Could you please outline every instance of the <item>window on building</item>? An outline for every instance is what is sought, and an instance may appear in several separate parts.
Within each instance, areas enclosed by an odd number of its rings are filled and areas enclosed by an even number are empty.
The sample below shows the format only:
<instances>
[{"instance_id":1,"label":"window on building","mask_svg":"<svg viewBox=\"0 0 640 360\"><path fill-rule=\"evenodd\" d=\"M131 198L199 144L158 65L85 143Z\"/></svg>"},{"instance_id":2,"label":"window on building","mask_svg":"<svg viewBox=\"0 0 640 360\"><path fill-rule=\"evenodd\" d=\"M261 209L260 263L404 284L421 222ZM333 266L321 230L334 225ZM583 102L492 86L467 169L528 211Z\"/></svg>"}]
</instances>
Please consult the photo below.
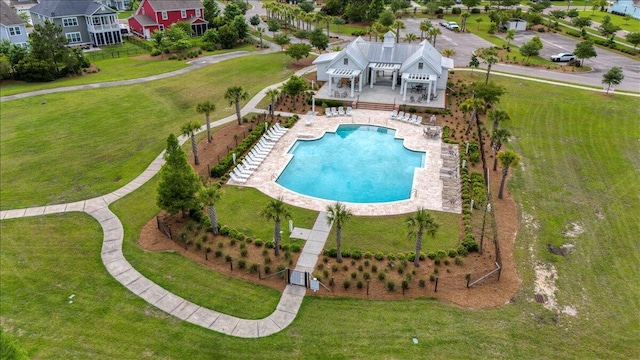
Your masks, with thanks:
<instances>
[{"instance_id":1,"label":"window on building","mask_svg":"<svg viewBox=\"0 0 640 360\"><path fill-rule=\"evenodd\" d=\"M101 24L100 19L99 17L93 17L92 20L93 25L99 25Z\"/></svg>"},{"instance_id":2,"label":"window on building","mask_svg":"<svg viewBox=\"0 0 640 360\"><path fill-rule=\"evenodd\" d=\"M421 70L423 69L424 63L420 62L418 64L418 69Z\"/></svg>"},{"instance_id":3,"label":"window on building","mask_svg":"<svg viewBox=\"0 0 640 360\"><path fill-rule=\"evenodd\" d=\"M78 22L76 17L71 17L73 18L63 18L63 26L65 27L69 27L78 26Z\"/></svg>"},{"instance_id":4,"label":"window on building","mask_svg":"<svg viewBox=\"0 0 640 360\"><path fill-rule=\"evenodd\" d=\"M66 38L69 40L70 44L77 43L81 42L82 40L80 32L71 32L73 33L69 33L65 34Z\"/></svg>"},{"instance_id":5,"label":"window on building","mask_svg":"<svg viewBox=\"0 0 640 360\"><path fill-rule=\"evenodd\" d=\"M200 9L196 9L195 12L195 16L197 17L201 17L201 11Z\"/></svg>"},{"instance_id":6,"label":"window on building","mask_svg":"<svg viewBox=\"0 0 640 360\"><path fill-rule=\"evenodd\" d=\"M21 35L21 31L19 26L14 26L16 27L10 27L8 28L10 36L14 36Z\"/></svg>"},{"instance_id":7,"label":"window on building","mask_svg":"<svg viewBox=\"0 0 640 360\"><path fill-rule=\"evenodd\" d=\"M162 19L164 20L167 20L168 19L168 15L166 11L163 11L161 17L162 15Z\"/></svg>"},{"instance_id":8,"label":"window on building","mask_svg":"<svg viewBox=\"0 0 640 360\"><path fill-rule=\"evenodd\" d=\"M348 61L349 59L348 58L344 58L343 60L343 64L345 65L349 65L349 61Z\"/></svg>"},{"instance_id":9,"label":"window on building","mask_svg":"<svg viewBox=\"0 0 640 360\"><path fill-rule=\"evenodd\" d=\"M185 18L187 17L187 13L186 10L181 10L181 18Z\"/></svg>"}]
</instances>

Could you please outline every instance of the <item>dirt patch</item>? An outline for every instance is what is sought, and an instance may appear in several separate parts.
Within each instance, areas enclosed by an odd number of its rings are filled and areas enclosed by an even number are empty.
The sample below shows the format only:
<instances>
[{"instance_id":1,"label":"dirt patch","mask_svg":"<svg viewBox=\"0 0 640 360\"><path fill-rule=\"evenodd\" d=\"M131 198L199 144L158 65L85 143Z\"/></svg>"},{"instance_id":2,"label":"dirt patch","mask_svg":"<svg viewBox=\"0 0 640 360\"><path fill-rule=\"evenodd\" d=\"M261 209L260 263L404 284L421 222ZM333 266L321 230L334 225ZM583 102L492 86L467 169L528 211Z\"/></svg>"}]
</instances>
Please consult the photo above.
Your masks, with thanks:
<instances>
[{"instance_id":1,"label":"dirt patch","mask_svg":"<svg viewBox=\"0 0 640 360\"><path fill-rule=\"evenodd\" d=\"M343 263L339 264L332 258L319 258L313 273L322 283L334 291L329 291L322 287L318 293L308 292L314 296L331 296L354 297L366 299L394 299L424 297L434 297L469 308L487 308L499 306L509 302L520 287L520 280L516 271L513 255L515 240L518 228L518 213L515 201L507 191L501 201L494 196L491 211L495 217L502 268L469 289L466 283L476 281L496 268L497 248L489 235L484 238L483 254L473 253L459 260L447 257L441 260L439 265L433 260L427 258L421 262L419 268L413 265L412 259L378 260L372 257L359 259L345 258ZM264 243L256 246L255 239L237 241L232 246L230 237L207 235L191 235L193 244L185 247L182 241L170 240L159 231L155 217L147 223L140 236L140 247L149 251L171 251L179 253L209 268L227 275L282 290L285 285L284 280L277 275L263 280L266 265L273 274L278 267L294 267L298 254L293 252L285 257L285 251L277 258L273 249L266 249ZM212 144L204 140L198 145L201 164L194 167L201 176L208 177L208 166L213 166L232 148L246 136L257 123L245 123L241 125L233 122L214 132ZM464 135L467 123L465 116L458 108L461 102L453 98L451 102L451 115L438 115L438 125L451 127L452 139L459 141L477 140L477 132L474 128L469 135ZM161 219L168 224L174 234L180 233L189 224L186 219L171 217L161 214ZM490 171L490 186L492 194L498 194L501 171ZM479 240L483 211L478 210L474 212L474 236ZM491 169L493 156L487 140L485 147L485 155ZM302 101L297 101L297 113L305 113L311 108ZM481 164L470 165L470 170L482 172ZM238 260L245 260L245 269L238 269ZM250 271L251 264L257 264L259 271ZM301 68L308 65L302 60L296 65ZM241 256L241 247L247 250L246 257ZM536 226L536 221L530 218L529 226ZM406 280L407 287L403 291L402 280ZM193 157L189 153L189 161L193 166ZM224 258L228 255L232 258L230 263ZM390 290L389 281L393 282L393 290ZM220 256L215 256L216 250L220 250ZM489 138L485 130L482 137ZM549 295L556 290L550 288Z\"/></svg>"},{"instance_id":2,"label":"dirt patch","mask_svg":"<svg viewBox=\"0 0 640 360\"><path fill-rule=\"evenodd\" d=\"M567 230L564 232L564 236L570 238L574 238L584 233L584 229L582 225L576 222L571 222L568 226Z\"/></svg>"}]
</instances>

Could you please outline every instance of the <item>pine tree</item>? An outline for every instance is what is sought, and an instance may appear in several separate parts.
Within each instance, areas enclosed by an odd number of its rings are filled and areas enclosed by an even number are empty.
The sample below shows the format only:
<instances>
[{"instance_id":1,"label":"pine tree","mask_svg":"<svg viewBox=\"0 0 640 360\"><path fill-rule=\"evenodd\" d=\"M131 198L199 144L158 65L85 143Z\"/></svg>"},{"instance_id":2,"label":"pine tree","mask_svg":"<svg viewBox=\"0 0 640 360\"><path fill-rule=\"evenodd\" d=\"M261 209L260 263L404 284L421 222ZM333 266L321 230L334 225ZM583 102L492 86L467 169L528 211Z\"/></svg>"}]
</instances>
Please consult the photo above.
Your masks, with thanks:
<instances>
[{"instance_id":1,"label":"pine tree","mask_svg":"<svg viewBox=\"0 0 640 360\"><path fill-rule=\"evenodd\" d=\"M201 186L198 176L188 164L186 154L179 145L177 138L174 134L170 134L167 140L167 147L164 157L166 163L163 167L160 172L161 179L158 185L157 206L173 215L181 210L183 217L189 210L198 208L198 202L196 196Z\"/></svg>"}]
</instances>

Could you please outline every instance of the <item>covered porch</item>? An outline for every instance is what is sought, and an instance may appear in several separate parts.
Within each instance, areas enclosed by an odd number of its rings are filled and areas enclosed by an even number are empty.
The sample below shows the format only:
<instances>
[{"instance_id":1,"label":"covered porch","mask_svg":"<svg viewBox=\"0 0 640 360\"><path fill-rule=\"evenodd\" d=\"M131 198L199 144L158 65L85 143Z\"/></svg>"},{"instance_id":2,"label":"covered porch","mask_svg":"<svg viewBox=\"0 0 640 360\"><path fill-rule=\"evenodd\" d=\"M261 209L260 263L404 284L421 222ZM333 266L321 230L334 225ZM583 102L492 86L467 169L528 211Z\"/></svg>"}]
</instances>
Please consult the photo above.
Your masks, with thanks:
<instances>
[{"instance_id":1,"label":"covered porch","mask_svg":"<svg viewBox=\"0 0 640 360\"><path fill-rule=\"evenodd\" d=\"M329 79L325 86L328 86L328 91L336 98L344 98L348 97L353 98L355 97L355 86L358 85L358 92L362 93L362 71L351 69L329 69L327 72ZM343 83L343 79L347 79L347 86L350 87L350 91L347 95L347 90ZM335 82L334 78L340 79Z\"/></svg>"},{"instance_id":2,"label":"covered porch","mask_svg":"<svg viewBox=\"0 0 640 360\"><path fill-rule=\"evenodd\" d=\"M386 63L373 63L368 66L372 73L370 81L370 88L372 88L380 75L380 72L382 72L382 79L386 78L385 73L387 71L391 72L391 87L393 91L397 82L397 78L402 64Z\"/></svg>"},{"instance_id":3,"label":"covered porch","mask_svg":"<svg viewBox=\"0 0 640 360\"><path fill-rule=\"evenodd\" d=\"M384 104L388 104L394 106L405 104L411 106L435 108L445 109L445 90L433 88L434 98L428 103L425 101L417 102L416 97L414 102L410 102L410 95L407 100L403 102L402 96L397 89L393 89L389 86L377 86L372 89L365 85L360 93L356 91L353 97L350 97L348 91L343 91L348 96L342 97L343 92L339 92L340 96L336 96L335 89L329 87L328 80L321 88L316 91L315 98L315 104L320 105L323 99L341 100L347 103L350 101ZM409 95L411 90L409 89Z\"/></svg>"},{"instance_id":4,"label":"covered porch","mask_svg":"<svg viewBox=\"0 0 640 360\"><path fill-rule=\"evenodd\" d=\"M438 96L436 91L437 81L437 75L420 73L406 73L402 75L401 89L400 93L402 96L402 101L407 102L407 94L410 92L409 98L410 102L414 102L419 103L424 102L428 104Z\"/></svg>"}]
</instances>

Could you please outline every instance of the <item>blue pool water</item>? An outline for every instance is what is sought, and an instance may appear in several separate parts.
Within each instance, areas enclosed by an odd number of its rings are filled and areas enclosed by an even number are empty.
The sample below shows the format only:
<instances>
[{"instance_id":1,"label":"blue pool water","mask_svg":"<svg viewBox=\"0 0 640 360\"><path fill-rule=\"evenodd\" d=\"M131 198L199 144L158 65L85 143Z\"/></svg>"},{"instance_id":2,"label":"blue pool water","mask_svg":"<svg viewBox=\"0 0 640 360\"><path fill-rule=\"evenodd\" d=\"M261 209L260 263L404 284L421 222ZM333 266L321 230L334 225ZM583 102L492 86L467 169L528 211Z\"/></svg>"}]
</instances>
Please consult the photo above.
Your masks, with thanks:
<instances>
[{"instance_id":1,"label":"blue pool water","mask_svg":"<svg viewBox=\"0 0 640 360\"><path fill-rule=\"evenodd\" d=\"M403 139L394 139L395 130L382 127L349 124L339 126L336 133L326 133L322 138L315 140L297 140L289 152L294 157L277 179L277 183L295 192L314 197L330 200L359 203L378 203L410 199L414 172L416 167L423 167L425 153L406 149L402 143Z\"/></svg>"}]
</instances>

